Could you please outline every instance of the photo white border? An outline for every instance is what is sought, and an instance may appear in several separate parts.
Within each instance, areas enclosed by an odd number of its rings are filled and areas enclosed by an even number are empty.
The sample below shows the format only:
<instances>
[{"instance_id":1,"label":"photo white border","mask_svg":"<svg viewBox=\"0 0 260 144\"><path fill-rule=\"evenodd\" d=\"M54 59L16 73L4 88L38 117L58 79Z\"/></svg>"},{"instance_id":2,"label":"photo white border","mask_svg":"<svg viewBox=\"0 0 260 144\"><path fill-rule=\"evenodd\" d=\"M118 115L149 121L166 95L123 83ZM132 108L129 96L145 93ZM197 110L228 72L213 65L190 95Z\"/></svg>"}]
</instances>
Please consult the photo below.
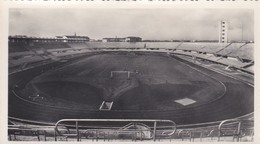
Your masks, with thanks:
<instances>
[{"instance_id":1,"label":"photo white border","mask_svg":"<svg viewBox=\"0 0 260 144\"><path fill-rule=\"evenodd\" d=\"M74 0L68 1L49 1L37 0L33 1L9 0L0 0L0 66L0 123L0 143L18 143L12 141L8 141L7 128L8 102L7 104L8 94L8 40L9 12L9 8L71 8L81 8L98 9L109 8L113 9L118 8L130 9L134 8L143 9L163 9L167 8L180 9L206 9L204 8L211 9L254 9L254 39L255 43L254 45L255 71L255 97L254 101L255 111L254 110L255 131L254 142L247 142L250 143L260 143L260 112L259 114L260 91L259 84L260 80L259 76L260 72L259 62L260 58L256 55L260 52L260 43L260 1L213 1L199 0L195 2L193 1L185 1L163 2L155 1L151 2L147 1L140 1L136 2L132 1L124 1L120 2L110 1L111 2L93 1L88 2L86 1L78 1ZM35 143L37 142L17 142L19 143ZM64 143L68 144L70 142L57 142L60 143ZM47 143L58 143L56 142L44 142ZM139 142L142 143L152 143L150 142ZM115 143L123 143L121 142L112 142ZM231 143L229 142L220 142L223 143ZM132 143L130 142L123 142L126 143Z\"/></svg>"}]
</instances>

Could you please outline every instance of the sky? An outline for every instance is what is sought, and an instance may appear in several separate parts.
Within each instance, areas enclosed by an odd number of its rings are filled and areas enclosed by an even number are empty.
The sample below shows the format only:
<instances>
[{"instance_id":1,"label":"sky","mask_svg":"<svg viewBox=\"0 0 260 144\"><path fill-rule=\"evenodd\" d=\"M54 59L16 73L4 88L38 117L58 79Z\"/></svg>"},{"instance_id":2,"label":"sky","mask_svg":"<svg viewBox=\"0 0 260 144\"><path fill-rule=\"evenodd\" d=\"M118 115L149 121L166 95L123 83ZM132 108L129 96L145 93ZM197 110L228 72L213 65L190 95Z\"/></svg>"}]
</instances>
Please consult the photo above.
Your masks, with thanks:
<instances>
[{"instance_id":1,"label":"sky","mask_svg":"<svg viewBox=\"0 0 260 144\"><path fill-rule=\"evenodd\" d=\"M105 37L116 37L139 36L146 40L217 40L219 27L218 22L222 20L227 20L229 23L229 27L228 36L229 40L254 40L254 11L251 9L47 9L49 8L41 9L16 8L14 9L10 9L9 18L9 35L24 35L44 37L53 37L59 35L72 35L76 32L79 35L84 35L88 36L92 39L101 39Z\"/></svg>"}]
</instances>

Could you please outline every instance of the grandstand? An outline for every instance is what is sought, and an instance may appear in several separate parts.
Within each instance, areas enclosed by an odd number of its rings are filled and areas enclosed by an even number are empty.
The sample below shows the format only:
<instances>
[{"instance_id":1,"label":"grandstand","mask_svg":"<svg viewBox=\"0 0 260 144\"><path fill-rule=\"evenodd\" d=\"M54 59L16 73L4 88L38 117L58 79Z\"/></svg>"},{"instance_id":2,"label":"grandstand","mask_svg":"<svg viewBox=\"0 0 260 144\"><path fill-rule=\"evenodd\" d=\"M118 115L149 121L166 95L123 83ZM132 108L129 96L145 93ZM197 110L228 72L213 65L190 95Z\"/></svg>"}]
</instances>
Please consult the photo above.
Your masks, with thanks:
<instances>
[{"instance_id":1,"label":"grandstand","mask_svg":"<svg viewBox=\"0 0 260 144\"><path fill-rule=\"evenodd\" d=\"M10 141L128 141L241 141L254 141L253 80L254 70L253 43L213 43L169 42L137 42L133 43L121 42L91 42L75 43L39 43L32 45L21 43L9 43L9 99L8 136ZM115 99L126 103L124 111L120 112L119 105L109 99L94 104L90 107L81 106L86 109L80 109L81 105L77 103L73 106L73 102L67 103L64 99L55 99L51 101L37 100L19 96L23 94L30 95L40 95L49 100L47 94L30 87L33 83L28 84L32 79L35 84L40 75L44 79L41 84L42 89L46 88L43 83L51 79L57 80L62 79L71 83L80 80L85 81L84 89L89 90L89 83L98 83L97 88L102 87L102 77L109 86L108 93L115 97L123 92L136 87L142 79L146 83L152 82L161 85L161 89L167 87L169 83L184 83L190 86L191 82L182 80L181 82L172 80L168 77L160 75L161 72L174 77L174 73L181 75L179 71L163 69L163 65L156 71L160 61L164 62L168 60L165 65L178 69L185 67L183 73L188 72L197 76L190 78L194 81L200 78L207 81L209 86L214 87L216 91L211 90L221 96L202 101L204 97L208 92L203 90L203 95L191 97L195 99L200 99L204 106L200 106L198 101L194 101L195 108L188 104L185 98L181 99L183 102L168 111L161 111L153 113L154 107L148 105L153 97L141 101L137 92L133 100L121 98ZM127 74L122 78L118 76L111 76L113 72L133 72L137 69L143 70L128 78ZM88 64L81 73L76 73L77 68L73 63L80 63L83 59L88 59ZM138 106L138 101L147 103L147 107L138 107L146 112L139 113L130 108ZM110 61L114 67L118 65L134 69L112 69L106 66ZM72 67L70 71L59 76L63 66ZM89 119L82 117L72 118L78 114L89 114ZM94 74L85 79L79 76L89 73ZM151 117L158 113L162 114L159 120ZM102 103L109 102L108 108L101 107ZM208 117L191 117L200 113ZM153 91L147 85L142 86L147 91ZM143 58L132 61L137 55ZM148 76L155 76L156 80L149 79ZM147 67L139 68L141 62ZM222 93L231 95L222 98ZM124 90L116 90L116 85ZM213 108L222 103L222 107ZM41 115L32 115L40 111ZM58 108L68 105L66 109ZM111 59L110 54L117 58ZM216 103L219 99L226 100ZM101 62L95 63L96 58ZM236 108L241 112L234 112ZM83 92L77 89L78 94ZM110 82L115 80L118 84ZM67 85L65 89L71 89ZM196 111L188 111L193 108ZM61 102L55 104L56 100ZM93 80L94 77L101 77ZM223 116L218 114L223 112ZM121 116L126 116L123 120ZM165 101L164 105L169 104ZM138 93L142 94L140 89ZM132 105L127 103L136 103Z\"/></svg>"}]
</instances>

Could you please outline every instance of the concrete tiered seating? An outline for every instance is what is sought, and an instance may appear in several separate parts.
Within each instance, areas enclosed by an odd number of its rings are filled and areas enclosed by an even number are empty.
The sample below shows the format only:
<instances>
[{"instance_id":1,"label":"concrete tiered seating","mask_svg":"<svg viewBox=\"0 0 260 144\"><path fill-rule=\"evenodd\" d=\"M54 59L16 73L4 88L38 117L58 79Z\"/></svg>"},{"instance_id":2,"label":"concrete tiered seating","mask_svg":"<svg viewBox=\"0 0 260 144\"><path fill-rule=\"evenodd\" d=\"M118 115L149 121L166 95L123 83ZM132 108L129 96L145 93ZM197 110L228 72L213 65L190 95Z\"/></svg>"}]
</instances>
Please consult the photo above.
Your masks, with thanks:
<instances>
[{"instance_id":1,"label":"concrete tiered seating","mask_svg":"<svg viewBox=\"0 0 260 144\"><path fill-rule=\"evenodd\" d=\"M98 50L100 51L121 50L123 51L131 49L133 50L148 51L169 52L168 49L177 50L174 53L194 56L199 58L206 59L222 64L230 66L234 66L238 68L247 68L254 64L251 62L254 60L253 55L253 44L237 43L226 43L222 44L218 43L195 43L163 42L138 42L134 43L124 42L89 42L85 43L67 43L69 44L61 43L44 43L46 44L40 43L36 44L27 48L26 46L26 51L17 52L18 45L9 48L16 50L16 52L10 52L9 57L9 66L12 67L26 63L30 63L53 58L58 59L63 57L72 56L83 53ZM227 56L230 58L218 57L213 54L217 54L221 56ZM25 48L25 44L20 44L24 48Z\"/></svg>"},{"instance_id":2,"label":"concrete tiered seating","mask_svg":"<svg viewBox=\"0 0 260 144\"><path fill-rule=\"evenodd\" d=\"M248 67L244 69L244 70L248 71L252 73L254 72L254 65L252 65Z\"/></svg>"},{"instance_id":3,"label":"concrete tiered seating","mask_svg":"<svg viewBox=\"0 0 260 144\"><path fill-rule=\"evenodd\" d=\"M30 51L27 49L27 45L23 43L9 43L8 45L9 49L9 53L22 52Z\"/></svg>"},{"instance_id":4,"label":"concrete tiered seating","mask_svg":"<svg viewBox=\"0 0 260 144\"><path fill-rule=\"evenodd\" d=\"M246 44L244 43L232 43L232 44L228 46L222 50L218 52L217 53L217 54L225 56L230 56L231 53L240 49L241 47L242 46Z\"/></svg>"},{"instance_id":5,"label":"concrete tiered seating","mask_svg":"<svg viewBox=\"0 0 260 144\"><path fill-rule=\"evenodd\" d=\"M109 43L95 42L90 42L85 44L88 46L86 47L91 49L94 48L110 48L117 47L116 43L113 43L114 45L113 47L112 43L109 42Z\"/></svg>"},{"instance_id":6,"label":"concrete tiered seating","mask_svg":"<svg viewBox=\"0 0 260 144\"><path fill-rule=\"evenodd\" d=\"M197 51L205 47L204 43L183 43L176 49L185 50Z\"/></svg>"},{"instance_id":7,"label":"concrete tiered seating","mask_svg":"<svg viewBox=\"0 0 260 144\"><path fill-rule=\"evenodd\" d=\"M204 47L198 51L202 52L211 53L215 53L222 49L228 45L227 43L204 43Z\"/></svg>"},{"instance_id":8,"label":"concrete tiered seating","mask_svg":"<svg viewBox=\"0 0 260 144\"><path fill-rule=\"evenodd\" d=\"M31 56L27 56L14 60L15 59L9 60L11 64L12 63L14 65L20 65L26 63L30 63L44 60L44 58L40 56L36 55L29 55Z\"/></svg>"},{"instance_id":9,"label":"concrete tiered seating","mask_svg":"<svg viewBox=\"0 0 260 144\"><path fill-rule=\"evenodd\" d=\"M33 55L35 53L31 51L25 51L23 52L19 52L9 53L9 58L14 59L16 59L23 56L29 55Z\"/></svg>"},{"instance_id":10,"label":"concrete tiered seating","mask_svg":"<svg viewBox=\"0 0 260 144\"><path fill-rule=\"evenodd\" d=\"M34 43L34 44L27 47L30 49L50 49L65 48L70 48L70 46L66 43Z\"/></svg>"},{"instance_id":11,"label":"concrete tiered seating","mask_svg":"<svg viewBox=\"0 0 260 144\"><path fill-rule=\"evenodd\" d=\"M244 63L240 61L234 59L230 59L222 58L216 61L218 62L226 65L233 66L234 66L238 68L241 68L247 65L248 65L248 63Z\"/></svg>"},{"instance_id":12,"label":"concrete tiered seating","mask_svg":"<svg viewBox=\"0 0 260 144\"><path fill-rule=\"evenodd\" d=\"M127 42L129 43L122 42L116 43L117 42L113 43L110 47L114 48L113 47L113 45L116 45L116 48L144 48L145 43L140 42L136 43L131 43Z\"/></svg>"},{"instance_id":13,"label":"concrete tiered seating","mask_svg":"<svg viewBox=\"0 0 260 144\"><path fill-rule=\"evenodd\" d=\"M87 48L161 48L170 49L174 49L181 43L169 42L138 42L134 43L124 42L88 42L87 44L86 42L84 46ZM73 46L75 45L70 45Z\"/></svg>"},{"instance_id":14,"label":"concrete tiered seating","mask_svg":"<svg viewBox=\"0 0 260 144\"><path fill-rule=\"evenodd\" d=\"M84 48L88 48L88 45L85 43L68 43L68 45L72 48L80 49Z\"/></svg>"},{"instance_id":15,"label":"concrete tiered seating","mask_svg":"<svg viewBox=\"0 0 260 144\"><path fill-rule=\"evenodd\" d=\"M148 42L150 43L146 43L146 47L149 48L160 48L173 49L177 48L181 43L177 42Z\"/></svg>"},{"instance_id":16,"label":"concrete tiered seating","mask_svg":"<svg viewBox=\"0 0 260 144\"><path fill-rule=\"evenodd\" d=\"M144 43L134 43L118 42L89 42L85 44L88 46L86 47L91 49L94 48L141 48L139 47L143 48L144 47Z\"/></svg>"},{"instance_id":17,"label":"concrete tiered seating","mask_svg":"<svg viewBox=\"0 0 260 144\"><path fill-rule=\"evenodd\" d=\"M254 44L250 44L252 43L248 44L247 44L243 46L239 49L238 50L231 53L230 56L234 57L238 56L240 58L250 60L254 60Z\"/></svg>"}]
</instances>

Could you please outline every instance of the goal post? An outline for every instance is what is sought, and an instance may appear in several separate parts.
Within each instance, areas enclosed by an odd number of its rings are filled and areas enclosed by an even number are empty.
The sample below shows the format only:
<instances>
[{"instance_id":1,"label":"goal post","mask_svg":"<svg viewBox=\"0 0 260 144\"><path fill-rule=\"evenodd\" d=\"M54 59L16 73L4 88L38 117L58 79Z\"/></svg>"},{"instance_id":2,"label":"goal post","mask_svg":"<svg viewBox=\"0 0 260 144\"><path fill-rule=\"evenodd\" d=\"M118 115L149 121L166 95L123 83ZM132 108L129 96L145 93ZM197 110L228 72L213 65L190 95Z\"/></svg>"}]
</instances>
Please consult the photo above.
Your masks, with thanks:
<instances>
[{"instance_id":1,"label":"goal post","mask_svg":"<svg viewBox=\"0 0 260 144\"><path fill-rule=\"evenodd\" d=\"M127 75L127 79L130 79L132 73L137 73L138 73L136 69L134 72L132 71L111 71L110 74L110 78L112 78L117 74L126 74Z\"/></svg>"}]
</instances>

